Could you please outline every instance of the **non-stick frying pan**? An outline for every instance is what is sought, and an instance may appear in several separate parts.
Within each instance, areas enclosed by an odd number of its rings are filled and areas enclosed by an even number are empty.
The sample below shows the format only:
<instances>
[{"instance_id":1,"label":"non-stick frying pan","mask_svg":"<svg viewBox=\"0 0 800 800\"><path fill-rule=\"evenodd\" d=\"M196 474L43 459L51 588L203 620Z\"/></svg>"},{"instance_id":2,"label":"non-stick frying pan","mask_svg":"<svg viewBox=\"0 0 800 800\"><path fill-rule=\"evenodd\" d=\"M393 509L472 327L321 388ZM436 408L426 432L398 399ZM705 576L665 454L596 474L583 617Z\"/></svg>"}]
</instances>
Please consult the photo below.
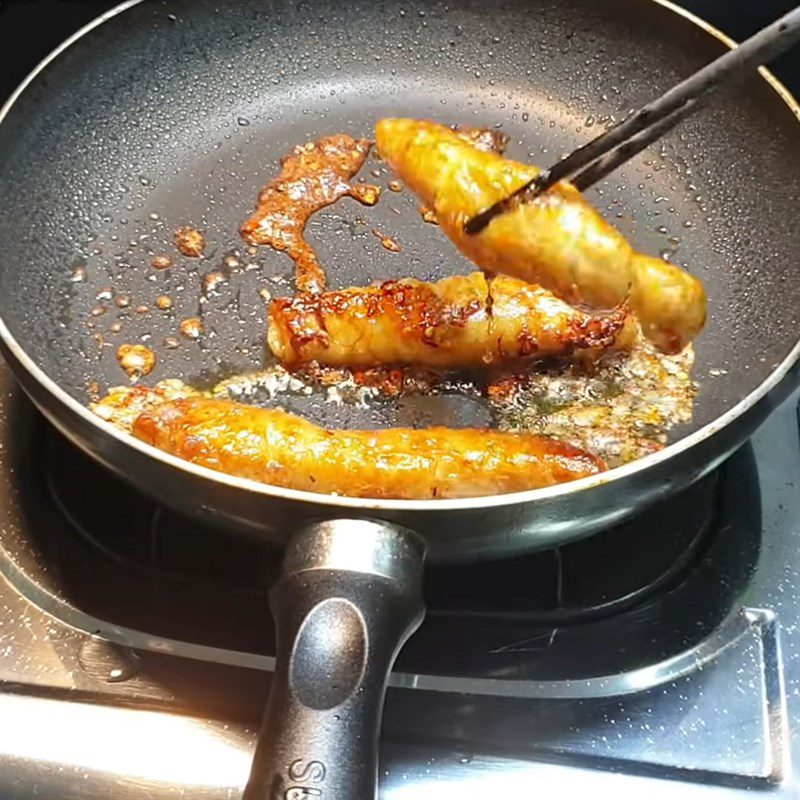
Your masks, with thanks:
<instances>
[{"instance_id":1,"label":"non-stick frying pan","mask_svg":"<svg viewBox=\"0 0 800 800\"><path fill-rule=\"evenodd\" d=\"M422 116L453 124L498 125L511 136L510 155L546 165L719 54L729 42L670 3L641 0L378 1L235 2L149 0L124 4L77 35L36 70L1 112L0 139L0 337L4 354L27 392L62 432L105 464L168 503L280 543L310 522L288 547L285 577L272 595L279 631L279 667L265 722L266 735L249 790L250 797L368 797L374 792L376 739L384 680L397 648L419 620L422 539L437 560L499 557L563 543L611 525L640 507L687 485L718 464L751 433L796 378L800 308L800 128L795 101L767 74L755 75L590 192L591 199L646 252L668 251L704 280L710 299L710 324L697 342L698 395L693 423L676 432L668 449L608 473L563 486L513 495L454 501L376 501L336 498L258 485L184 463L120 434L85 409L91 381L105 387L125 382L114 355L118 343L146 340L160 356L150 381L173 376L198 384L262 366L265 322L259 287L289 293L291 262L272 250L249 256L235 232L282 155L298 143L338 131L369 136L375 120L384 115ZM410 196L387 196L372 210L345 200L314 217L308 230L335 287L406 275L432 279L471 269L433 226L422 225ZM473 398L453 396L385 402L364 408L327 404L312 396L274 400L326 425L490 424L487 408ZM206 258L156 273L149 260L169 248L172 230L188 223L206 231ZM200 304L200 279L237 248L242 262L219 294ZM182 319L201 314L206 335L173 350L161 345ZM164 292L175 298L172 312L134 312ZM402 241L402 254L388 253L369 231L374 227ZM133 299L124 310L101 300L109 286ZM75 266L85 266L86 281L71 282ZM107 333L114 320L124 323L122 334ZM90 310L99 303L108 309L95 319Z\"/></svg>"}]
</instances>

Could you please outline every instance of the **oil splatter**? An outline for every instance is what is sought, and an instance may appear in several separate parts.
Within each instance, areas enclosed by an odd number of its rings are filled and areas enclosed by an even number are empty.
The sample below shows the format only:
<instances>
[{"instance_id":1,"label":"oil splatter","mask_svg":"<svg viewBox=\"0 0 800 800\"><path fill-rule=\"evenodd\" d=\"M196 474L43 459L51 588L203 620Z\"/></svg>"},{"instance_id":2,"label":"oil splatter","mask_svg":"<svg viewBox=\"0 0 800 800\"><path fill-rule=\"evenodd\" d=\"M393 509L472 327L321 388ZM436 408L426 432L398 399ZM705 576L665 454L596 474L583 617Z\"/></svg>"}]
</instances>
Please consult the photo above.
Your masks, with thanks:
<instances>
[{"instance_id":1,"label":"oil splatter","mask_svg":"<svg viewBox=\"0 0 800 800\"><path fill-rule=\"evenodd\" d=\"M170 257L165 255L159 255L154 257L151 261L151 265L154 269L161 270L169 268L172 264L172 261Z\"/></svg>"},{"instance_id":2,"label":"oil splatter","mask_svg":"<svg viewBox=\"0 0 800 800\"><path fill-rule=\"evenodd\" d=\"M153 351L144 345L138 344L121 344L117 351L117 358L120 365L123 370L131 379L135 380L152 372L156 364L156 357Z\"/></svg>"},{"instance_id":3,"label":"oil splatter","mask_svg":"<svg viewBox=\"0 0 800 800\"><path fill-rule=\"evenodd\" d=\"M182 320L180 323L180 330L182 335L189 339L196 340L200 338L204 332L204 326L202 320L198 317L192 317Z\"/></svg>"},{"instance_id":4,"label":"oil splatter","mask_svg":"<svg viewBox=\"0 0 800 800\"><path fill-rule=\"evenodd\" d=\"M177 249L185 256L195 258L202 256L206 245L204 236L199 230L186 226L176 229L174 236L174 242Z\"/></svg>"},{"instance_id":5,"label":"oil splatter","mask_svg":"<svg viewBox=\"0 0 800 800\"><path fill-rule=\"evenodd\" d=\"M438 224L438 220L436 214L434 210L426 206L422 205L423 206L419 206L419 212L424 222L431 224Z\"/></svg>"},{"instance_id":6,"label":"oil splatter","mask_svg":"<svg viewBox=\"0 0 800 800\"><path fill-rule=\"evenodd\" d=\"M373 229L372 232L380 241L382 246L388 251L397 253L402 251L402 246L394 239L381 233L378 229Z\"/></svg>"},{"instance_id":7,"label":"oil splatter","mask_svg":"<svg viewBox=\"0 0 800 800\"><path fill-rule=\"evenodd\" d=\"M489 386L488 393L502 429L531 431L573 444L601 456L612 466L630 461L661 449L667 443L667 432L676 425L690 422L697 388L691 377L695 354L691 345L678 355L666 356L640 337L630 353L608 354L595 364L553 364L512 379L513 389L507 392L509 377Z\"/></svg>"}]
</instances>

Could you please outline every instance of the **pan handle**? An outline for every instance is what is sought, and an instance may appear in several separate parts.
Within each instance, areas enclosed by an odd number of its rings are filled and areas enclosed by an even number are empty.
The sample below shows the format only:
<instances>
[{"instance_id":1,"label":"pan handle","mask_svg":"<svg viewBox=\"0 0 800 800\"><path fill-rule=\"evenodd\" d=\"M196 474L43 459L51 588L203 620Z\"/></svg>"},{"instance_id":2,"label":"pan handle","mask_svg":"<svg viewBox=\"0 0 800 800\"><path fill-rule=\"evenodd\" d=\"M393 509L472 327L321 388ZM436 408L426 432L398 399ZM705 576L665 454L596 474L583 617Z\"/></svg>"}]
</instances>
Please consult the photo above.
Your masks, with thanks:
<instances>
[{"instance_id":1,"label":"pan handle","mask_svg":"<svg viewBox=\"0 0 800 800\"><path fill-rule=\"evenodd\" d=\"M372 800L376 797L378 738L387 677L399 650L423 619L422 572L425 549L423 541L411 531L381 522L343 519L315 523L299 532L287 546L282 576L269 595L277 632L277 660L251 773L242 800Z\"/></svg>"}]
</instances>

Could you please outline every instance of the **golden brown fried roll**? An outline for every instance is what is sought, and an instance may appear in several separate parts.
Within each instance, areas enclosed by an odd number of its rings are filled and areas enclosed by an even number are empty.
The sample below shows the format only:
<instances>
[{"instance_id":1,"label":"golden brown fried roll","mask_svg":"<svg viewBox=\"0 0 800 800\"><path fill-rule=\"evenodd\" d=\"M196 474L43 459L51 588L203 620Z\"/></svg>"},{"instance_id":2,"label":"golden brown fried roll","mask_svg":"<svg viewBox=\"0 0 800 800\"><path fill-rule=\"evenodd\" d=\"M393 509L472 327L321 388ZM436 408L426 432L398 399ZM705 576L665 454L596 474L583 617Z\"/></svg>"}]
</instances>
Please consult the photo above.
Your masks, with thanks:
<instances>
[{"instance_id":1,"label":"golden brown fried roll","mask_svg":"<svg viewBox=\"0 0 800 800\"><path fill-rule=\"evenodd\" d=\"M543 289L503 275L487 281L482 272L465 276L452 276L432 284L410 279L313 295L309 294L273 300L269 309L268 343L274 355L289 367L313 361L332 366L363 367L397 364L413 364L446 369L465 369L527 357L540 358L580 353L596 355L611 347L629 347L638 333L633 318L622 308L604 316L591 316L570 306Z\"/></svg>"},{"instance_id":2,"label":"golden brown fried roll","mask_svg":"<svg viewBox=\"0 0 800 800\"><path fill-rule=\"evenodd\" d=\"M282 410L258 408L223 400L192 397L149 407L134 423L133 432L138 438L180 458L229 474L287 488L360 497L383 498L456 498L506 493L556 484L596 473L606 468L602 461L576 448L543 437L478 429L390 429L371 431L327 430Z\"/></svg>"},{"instance_id":3,"label":"golden brown fried roll","mask_svg":"<svg viewBox=\"0 0 800 800\"><path fill-rule=\"evenodd\" d=\"M403 119L382 119L376 126L376 143L381 154L425 204L433 209L441 227L463 254L489 273L504 273L547 288L563 300L599 308L613 308L628 299L645 335L666 352L678 352L700 332L706 320L706 298L701 282L672 264L634 252L620 232L606 222L571 184L562 182L534 201L495 218L481 233L469 237L462 229L466 221L540 174L538 168L475 149L448 128L431 122Z\"/></svg>"}]
</instances>

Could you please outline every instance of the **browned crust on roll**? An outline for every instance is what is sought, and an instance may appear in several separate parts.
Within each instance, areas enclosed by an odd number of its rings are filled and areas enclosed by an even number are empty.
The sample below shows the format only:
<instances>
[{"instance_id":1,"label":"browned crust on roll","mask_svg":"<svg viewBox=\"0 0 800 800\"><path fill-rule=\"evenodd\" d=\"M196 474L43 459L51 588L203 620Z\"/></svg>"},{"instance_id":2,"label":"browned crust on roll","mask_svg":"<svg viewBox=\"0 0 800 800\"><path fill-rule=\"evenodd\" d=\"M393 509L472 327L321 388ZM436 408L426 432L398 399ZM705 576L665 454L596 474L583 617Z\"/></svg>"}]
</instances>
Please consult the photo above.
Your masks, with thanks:
<instances>
[{"instance_id":1,"label":"browned crust on roll","mask_svg":"<svg viewBox=\"0 0 800 800\"><path fill-rule=\"evenodd\" d=\"M452 276L433 284L410 279L314 295L306 294L273 300L270 305L268 343L273 353L289 367L313 361L334 366L363 367L397 364L412 364L449 369L476 368L511 360L571 355L577 353L596 355L612 347L628 347L636 337L636 325L624 307L603 315L586 314L558 300L549 292L516 279L500 276L488 281L480 272L465 276Z\"/></svg>"},{"instance_id":2,"label":"browned crust on roll","mask_svg":"<svg viewBox=\"0 0 800 800\"><path fill-rule=\"evenodd\" d=\"M517 434L481 429L450 429L441 427L422 429L389 429L370 431L328 430L287 412L201 397L192 397L148 407L132 425L135 437L190 462L236 476L286 488L358 497L419 499L471 497L526 490L569 481L597 473L606 467L600 459L569 445L531 434Z\"/></svg>"}]
</instances>

